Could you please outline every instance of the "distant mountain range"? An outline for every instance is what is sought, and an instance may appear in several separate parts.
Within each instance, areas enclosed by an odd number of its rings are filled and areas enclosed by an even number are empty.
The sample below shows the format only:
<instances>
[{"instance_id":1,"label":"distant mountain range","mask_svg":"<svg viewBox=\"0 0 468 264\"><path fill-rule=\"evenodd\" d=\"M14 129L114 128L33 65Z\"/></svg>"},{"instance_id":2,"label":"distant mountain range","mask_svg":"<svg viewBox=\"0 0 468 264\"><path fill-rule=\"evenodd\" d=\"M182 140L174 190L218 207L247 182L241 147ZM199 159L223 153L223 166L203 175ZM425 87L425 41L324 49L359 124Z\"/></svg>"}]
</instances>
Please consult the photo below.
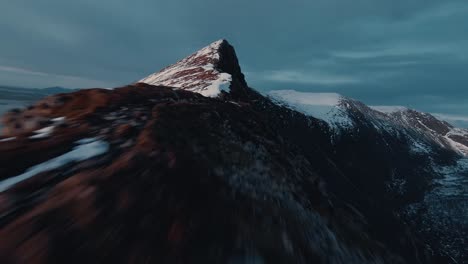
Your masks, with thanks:
<instances>
[{"instance_id":1,"label":"distant mountain range","mask_svg":"<svg viewBox=\"0 0 468 264\"><path fill-rule=\"evenodd\" d=\"M29 101L34 101L42 98L49 95L60 93L72 92L77 89L69 89L61 87L36 88L26 88L22 87L4 86L0 85L0 100L6 100Z\"/></svg>"},{"instance_id":2,"label":"distant mountain range","mask_svg":"<svg viewBox=\"0 0 468 264\"><path fill-rule=\"evenodd\" d=\"M0 86L0 115L2 115L9 110L16 109L28 106L36 101L41 99L50 95L61 93L66 93L75 91L77 89L68 89L60 87L36 88L30 88L7 86ZM0 129L3 127L0 123Z\"/></svg>"}]
</instances>

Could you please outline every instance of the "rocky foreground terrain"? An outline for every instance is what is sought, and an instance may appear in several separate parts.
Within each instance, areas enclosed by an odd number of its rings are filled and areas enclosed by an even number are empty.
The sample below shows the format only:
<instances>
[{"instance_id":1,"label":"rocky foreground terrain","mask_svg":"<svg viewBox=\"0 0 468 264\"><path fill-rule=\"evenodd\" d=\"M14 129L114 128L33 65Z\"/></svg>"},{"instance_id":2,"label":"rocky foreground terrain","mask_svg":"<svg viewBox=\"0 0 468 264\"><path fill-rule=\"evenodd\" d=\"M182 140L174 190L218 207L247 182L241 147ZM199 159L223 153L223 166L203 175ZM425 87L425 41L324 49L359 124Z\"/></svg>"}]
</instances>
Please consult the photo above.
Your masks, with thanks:
<instances>
[{"instance_id":1,"label":"rocky foreground terrain","mask_svg":"<svg viewBox=\"0 0 468 264\"><path fill-rule=\"evenodd\" d=\"M218 41L169 67L128 86L112 89L89 89L46 97L30 107L11 111L3 116L3 129L0 146L0 263L467 263L467 195L464 157L467 153L468 133L426 114L407 109L389 112L371 108L357 101L336 95L312 94L303 95L293 91L276 91L264 96L248 86L241 71L234 49L225 41ZM437 199L437 195L455 196L459 199ZM324 96L335 100L315 100Z\"/></svg>"}]
</instances>

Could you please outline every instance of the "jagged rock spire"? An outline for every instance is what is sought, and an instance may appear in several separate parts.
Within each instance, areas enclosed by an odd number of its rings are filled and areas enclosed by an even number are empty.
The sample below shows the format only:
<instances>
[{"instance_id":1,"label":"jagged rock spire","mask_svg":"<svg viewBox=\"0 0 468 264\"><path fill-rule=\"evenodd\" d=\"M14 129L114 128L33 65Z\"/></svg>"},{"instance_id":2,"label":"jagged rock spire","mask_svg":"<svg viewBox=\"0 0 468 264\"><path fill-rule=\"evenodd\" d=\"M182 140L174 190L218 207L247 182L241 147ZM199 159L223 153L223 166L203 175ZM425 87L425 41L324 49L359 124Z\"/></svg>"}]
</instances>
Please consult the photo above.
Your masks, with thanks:
<instances>
[{"instance_id":1,"label":"jagged rock spire","mask_svg":"<svg viewBox=\"0 0 468 264\"><path fill-rule=\"evenodd\" d=\"M219 40L211 44L174 64L163 69L139 81L147 84L173 87L196 92L209 97L217 97L222 91L229 92L236 89L240 89L248 87L242 74L234 48L225 40Z\"/></svg>"}]
</instances>

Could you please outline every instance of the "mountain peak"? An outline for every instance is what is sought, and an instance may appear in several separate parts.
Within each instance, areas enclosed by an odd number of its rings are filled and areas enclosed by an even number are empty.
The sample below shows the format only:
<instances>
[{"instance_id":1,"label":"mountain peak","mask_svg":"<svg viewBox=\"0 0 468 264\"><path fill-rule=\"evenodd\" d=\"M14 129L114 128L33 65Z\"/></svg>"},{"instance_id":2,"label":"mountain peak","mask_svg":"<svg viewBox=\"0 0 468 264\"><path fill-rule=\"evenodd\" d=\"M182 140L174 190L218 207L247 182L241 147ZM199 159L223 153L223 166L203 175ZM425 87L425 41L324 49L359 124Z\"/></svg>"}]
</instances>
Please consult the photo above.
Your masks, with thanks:
<instances>
[{"instance_id":1,"label":"mountain peak","mask_svg":"<svg viewBox=\"0 0 468 264\"><path fill-rule=\"evenodd\" d=\"M225 40L221 39L207 46L178 62L144 78L138 82L155 85L172 87L196 92L208 97L216 97L223 91L228 92L234 89L247 87L245 80L240 68L234 48Z\"/></svg>"}]
</instances>

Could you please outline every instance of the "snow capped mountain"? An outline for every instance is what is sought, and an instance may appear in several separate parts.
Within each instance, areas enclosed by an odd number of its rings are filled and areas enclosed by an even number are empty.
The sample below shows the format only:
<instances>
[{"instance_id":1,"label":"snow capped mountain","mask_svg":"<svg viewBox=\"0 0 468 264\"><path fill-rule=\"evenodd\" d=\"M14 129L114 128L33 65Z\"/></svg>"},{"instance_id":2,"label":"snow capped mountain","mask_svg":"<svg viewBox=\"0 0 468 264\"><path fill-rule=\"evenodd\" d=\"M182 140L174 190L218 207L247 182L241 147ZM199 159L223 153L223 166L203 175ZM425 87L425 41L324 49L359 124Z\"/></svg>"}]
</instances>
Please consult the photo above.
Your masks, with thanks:
<instances>
[{"instance_id":1,"label":"snow capped mountain","mask_svg":"<svg viewBox=\"0 0 468 264\"><path fill-rule=\"evenodd\" d=\"M428 140L436 143L445 148L451 149L462 155L468 155L468 130L455 128L447 122L442 121L427 113L420 112L401 106L375 106L369 107L358 101L333 93L318 93L300 92L292 90L277 90L267 93L276 103L298 111L326 122L336 132L352 129L357 124L363 121L372 124L375 128L393 133L399 133L403 132L409 135L413 140L413 147L414 151L429 151Z\"/></svg>"},{"instance_id":2,"label":"snow capped mountain","mask_svg":"<svg viewBox=\"0 0 468 264\"><path fill-rule=\"evenodd\" d=\"M224 63L228 60L237 59L234 51L226 40L219 40L183 59L175 64L165 68L160 71L150 75L138 82L154 85L173 87L199 93L208 97L215 97L221 94L222 91L229 92L234 78L239 78L243 83L243 76L238 76L241 74L240 69L229 69Z\"/></svg>"},{"instance_id":3,"label":"snow capped mountain","mask_svg":"<svg viewBox=\"0 0 468 264\"><path fill-rule=\"evenodd\" d=\"M8 112L3 118L4 129L0 144L0 263L11 263L19 259L31 263L37 252L46 249L45 262L66 263L72 255L80 263L88 263L95 259L115 263L141 262L184 263L398 263L435 264L466 263L466 224L468 163L460 156L468 142L468 130L458 129L430 115L401 107L370 107L356 100L332 93L308 93L289 90L270 91L266 97L248 87L240 68L234 49L226 40L220 40L135 84L110 90L92 89L50 96L25 109Z\"/></svg>"},{"instance_id":4,"label":"snow capped mountain","mask_svg":"<svg viewBox=\"0 0 468 264\"><path fill-rule=\"evenodd\" d=\"M384 112L396 121L407 127L417 130L421 133L427 135L442 146L453 150L464 156L468 156L468 135L467 130L453 127L452 125L445 121L441 120L430 114L406 108L396 108L392 111Z\"/></svg>"},{"instance_id":5,"label":"snow capped mountain","mask_svg":"<svg viewBox=\"0 0 468 264\"><path fill-rule=\"evenodd\" d=\"M292 90L275 90L268 93L269 96L279 104L288 107L292 109L325 121L335 129L348 128L353 126L353 122L348 116L343 106L346 105L345 98L337 93L314 93L300 92Z\"/></svg>"},{"instance_id":6,"label":"snow capped mountain","mask_svg":"<svg viewBox=\"0 0 468 264\"><path fill-rule=\"evenodd\" d=\"M414 228L432 244L431 248L437 248L459 261L467 258L463 253L468 226L466 215L468 208L468 163L466 158L468 146L468 130L456 128L446 122L438 119L430 114L416 111L402 106L377 106L369 107L358 101L335 94L309 93L286 90L284 91L272 91L268 93L275 103L324 121L329 125L333 152L339 156L332 158L339 164L345 161L344 165L339 165L360 189L369 192L378 191L379 181L386 185L380 190L390 196L392 201L404 200L394 208L403 218L412 223ZM375 169L373 175L361 176L350 173L353 169L359 168L360 174L369 169L371 160L383 168L389 165L388 169ZM376 171L387 175L377 182L369 184ZM408 198L417 194L422 197L418 199ZM426 186L423 191L417 190L422 186ZM345 163L355 164L350 166ZM376 155L382 157L376 159Z\"/></svg>"},{"instance_id":7,"label":"snow capped mountain","mask_svg":"<svg viewBox=\"0 0 468 264\"><path fill-rule=\"evenodd\" d=\"M408 205L434 209L434 204L422 203L413 197L422 197L423 201L432 201L433 193L431 186L448 181L454 183L449 179L457 179L457 184L466 185L458 170L456 175L450 172L456 169L448 169L456 165L461 154L466 156L468 143L467 130L455 128L446 122L440 120L429 114L420 112L401 106L368 106L358 101L333 93L310 93L291 90L278 90L267 92L268 100L247 87L244 81L242 96L236 96L227 90L229 97L245 102L256 102L254 108L260 112L269 111L263 118L269 122L281 124L274 129L289 136L292 141L303 149L314 160L322 159L323 164L331 159L344 173L359 189L371 194L377 199L378 195L387 197L382 202L402 214L412 215L407 211ZM450 255L463 259L457 252L463 243L448 243L451 247L443 249ZM437 227L436 223L427 219L435 219L427 214L421 214L417 220L426 219L426 228ZM460 219L460 214L454 211L432 211L430 215L445 214L451 215L455 219ZM329 189L344 193L350 191L341 189L339 179L336 187L329 181ZM353 193L346 199L355 199L360 195ZM195 83L199 82L198 77L189 75L183 78L195 78ZM323 120L328 129L323 127L317 120ZM365 212L367 207L361 205L355 205ZM433 241L434 247L440 246L440 238L439 242ZM324 174L334 174L325 168ZM189 61L197 53L182 61ZM461 238L459 232L452 237ZM207 47L199 53L205 54ZM307 137L313 136L316 140L311 140ZM211 66L206 68L210 74ZM198 93L199 89L191 89ZM221 93L213 93L213 97ZM450 228L460 228L455 225ZM375 179L375 175L381 175ZM435 239L429 235L430 239Z\"/></svg>"}]
</instances>

